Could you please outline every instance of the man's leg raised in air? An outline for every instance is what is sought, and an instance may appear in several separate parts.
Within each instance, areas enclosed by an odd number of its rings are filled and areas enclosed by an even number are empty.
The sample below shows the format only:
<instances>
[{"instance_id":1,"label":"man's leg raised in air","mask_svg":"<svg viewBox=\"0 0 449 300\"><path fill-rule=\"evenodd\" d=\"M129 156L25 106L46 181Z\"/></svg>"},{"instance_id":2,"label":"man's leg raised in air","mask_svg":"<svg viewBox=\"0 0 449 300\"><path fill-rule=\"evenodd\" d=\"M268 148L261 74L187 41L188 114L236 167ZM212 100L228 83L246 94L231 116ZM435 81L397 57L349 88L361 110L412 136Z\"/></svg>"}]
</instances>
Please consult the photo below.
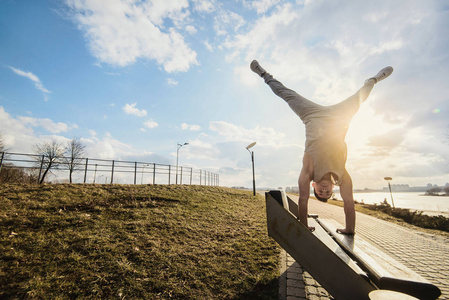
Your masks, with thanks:
<instances>
[{"instance_id":1,"label":"man's leg raised in air","mask_svg":"<svg viewBox=\"0 0 449 300\"><path fill-rule=\"evenodd\" d=\"M373 77L370 78L365 81L364 86L358 90L355 94L343 101L335 105L334 106L336 110L350 118L357 112L361 104L367 99L371 92L375 84L391 75L393 71L393 67L386 67L380 71Z\"/></svg>"},{"instance_id":2,"label":"man's leg raised in air","mask_svg":"<svg viewBox=\"0 0 449 300\"><path fill-rule=\"evenodd\" d=\"M251 70L263 78L270 87L275 94L286 101L290 107L303 121L308 115L321 109L321 106L303 97L294 91L286 87L280 82L262 68L257 61L258 60L253 60L250 65Z\"/></svg>"}]
</instances>

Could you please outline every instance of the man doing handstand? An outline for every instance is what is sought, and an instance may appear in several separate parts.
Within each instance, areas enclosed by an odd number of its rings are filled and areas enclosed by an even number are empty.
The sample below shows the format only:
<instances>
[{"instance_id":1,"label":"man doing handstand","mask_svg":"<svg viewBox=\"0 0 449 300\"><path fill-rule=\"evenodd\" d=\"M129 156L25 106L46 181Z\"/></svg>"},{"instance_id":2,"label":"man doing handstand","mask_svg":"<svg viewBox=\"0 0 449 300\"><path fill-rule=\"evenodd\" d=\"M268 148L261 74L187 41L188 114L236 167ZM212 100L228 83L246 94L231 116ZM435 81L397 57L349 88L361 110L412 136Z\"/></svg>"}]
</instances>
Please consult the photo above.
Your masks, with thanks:
<instances>
[{"instance_id":1,"label":"man doing handstand","mask_svg":"<svg viewBox=\"0 0 449 300\"><path fill-rule=\"evenodd\" d=\"M275 94L285 100L294 112L298 115L305 125L306 131L305 149L302 168L298 179L299 191L299 218L301 223L308 227L308 201L310 193L310 182L313 182L314 194L318 200L326 202L332 196L334 184L340 186L340 194L344 202L345 222L345 227L336 231L345 234L355 234L355 211L351 178L345 167L347 156L347 149L345 138L351 119L358 110L361 103L365 101L376 83L388 77L393 71L393 67L386 67L373 77L366 80L363 86L353 95L347 99L335 105L323 106L308 100L285 86L262 68L255 59L250 65L251 70L263 78ZM313 226L308 229L314 230Z\"/></svg>"}]
</instances>

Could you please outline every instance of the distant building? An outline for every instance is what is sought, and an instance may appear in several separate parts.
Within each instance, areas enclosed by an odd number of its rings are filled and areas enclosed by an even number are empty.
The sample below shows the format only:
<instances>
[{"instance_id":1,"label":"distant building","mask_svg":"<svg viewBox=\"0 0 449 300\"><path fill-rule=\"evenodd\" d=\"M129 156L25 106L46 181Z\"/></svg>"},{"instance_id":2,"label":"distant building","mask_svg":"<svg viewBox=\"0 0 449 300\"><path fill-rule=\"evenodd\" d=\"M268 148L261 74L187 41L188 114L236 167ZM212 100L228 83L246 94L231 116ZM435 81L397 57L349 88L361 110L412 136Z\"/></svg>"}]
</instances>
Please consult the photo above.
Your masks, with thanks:
<instances>
[{"instance_id":1,"label":"distant building","mask_svg":"<svg viewBox=\"0 0 449 300\"><path fill-rule=\"evenodd\" d=\"M286 187L285 190L286 193L299 193L299 188L297 187Z\"/></svg>"}]
</instances>

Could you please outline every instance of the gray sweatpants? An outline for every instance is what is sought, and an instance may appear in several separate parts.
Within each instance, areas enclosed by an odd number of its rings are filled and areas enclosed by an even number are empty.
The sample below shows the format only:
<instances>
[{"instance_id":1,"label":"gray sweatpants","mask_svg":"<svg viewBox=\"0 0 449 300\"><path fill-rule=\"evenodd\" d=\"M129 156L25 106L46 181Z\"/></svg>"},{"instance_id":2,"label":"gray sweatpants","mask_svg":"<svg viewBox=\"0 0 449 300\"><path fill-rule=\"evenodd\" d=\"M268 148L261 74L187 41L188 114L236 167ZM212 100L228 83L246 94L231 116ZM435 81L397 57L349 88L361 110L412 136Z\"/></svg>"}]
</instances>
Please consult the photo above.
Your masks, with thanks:
<instances>
[{"instance_id":1,"label":"gray sweatpants","mask_svg":"<svg viewBox=\"0 0 449 300\"><path fill-rule=\"evenodd\" d=\"M309 118L316 116L324 116L329 113L338 114L350 119L358 110L361 104L367 99L375 83L374 79L367 80L364 85L355 94L335 105L329 106L323 106L315 103L305 98L294 91L286 87L269 73L264 73L263 78L275 94L285 100L293 111L299 116L305 124Z\"/></svg>"}]
</instances>

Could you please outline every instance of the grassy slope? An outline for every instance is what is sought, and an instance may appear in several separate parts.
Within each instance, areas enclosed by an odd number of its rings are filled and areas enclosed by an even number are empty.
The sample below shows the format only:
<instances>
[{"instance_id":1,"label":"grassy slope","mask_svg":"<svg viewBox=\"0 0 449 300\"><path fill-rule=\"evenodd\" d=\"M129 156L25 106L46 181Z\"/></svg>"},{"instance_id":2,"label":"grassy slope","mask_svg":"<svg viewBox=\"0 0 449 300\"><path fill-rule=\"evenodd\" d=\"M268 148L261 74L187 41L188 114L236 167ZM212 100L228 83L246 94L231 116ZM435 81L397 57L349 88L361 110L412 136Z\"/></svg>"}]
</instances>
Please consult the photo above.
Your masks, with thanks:
<instances>
[{"instance_id":1,"label":"grassy slope","mask_svg":"<svg viewBox=\"0 0 449 300\"><path fill-rule=\"evenodd\" d=\"M274 299L277 295L278 259L279 250L266 233L265 206L262 196L253 197L251 193L216 187L182 186L83 185L1 185L0 190L0 298L67 298L186 299Z\"/></svg>"}]
</instances>

